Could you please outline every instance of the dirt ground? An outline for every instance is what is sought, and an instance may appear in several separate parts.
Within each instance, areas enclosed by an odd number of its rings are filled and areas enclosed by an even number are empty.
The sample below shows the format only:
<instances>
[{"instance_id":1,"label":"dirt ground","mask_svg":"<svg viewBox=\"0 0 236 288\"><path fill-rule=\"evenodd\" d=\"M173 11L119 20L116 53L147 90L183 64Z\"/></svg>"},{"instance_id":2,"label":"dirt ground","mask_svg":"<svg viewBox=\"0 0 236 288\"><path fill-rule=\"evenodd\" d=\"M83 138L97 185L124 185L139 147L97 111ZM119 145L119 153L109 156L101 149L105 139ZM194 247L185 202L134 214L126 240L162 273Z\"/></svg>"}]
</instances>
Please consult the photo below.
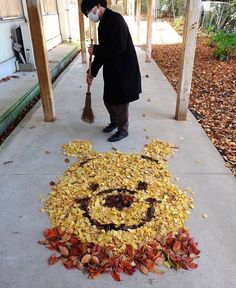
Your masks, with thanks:
<instances>
[{"instance_id":1,"label":"dirt ground","mask_svg":"<svg viewBox=\"0 0 236 288\"><path fill-rule=\"evenodd\" d=\"M206 44L207 40L205 37L198 37L194 67L191 93L189 107L192 112L222 156L226 162L226 166L230 168L236 177L236 56L226 61L221 62L212 56L213 48ZM179 68L181 56L181 44L176 44L172 45L153 45L152 56L175 89L177 89L179 74Z\"/></svg>"}]
</instances>

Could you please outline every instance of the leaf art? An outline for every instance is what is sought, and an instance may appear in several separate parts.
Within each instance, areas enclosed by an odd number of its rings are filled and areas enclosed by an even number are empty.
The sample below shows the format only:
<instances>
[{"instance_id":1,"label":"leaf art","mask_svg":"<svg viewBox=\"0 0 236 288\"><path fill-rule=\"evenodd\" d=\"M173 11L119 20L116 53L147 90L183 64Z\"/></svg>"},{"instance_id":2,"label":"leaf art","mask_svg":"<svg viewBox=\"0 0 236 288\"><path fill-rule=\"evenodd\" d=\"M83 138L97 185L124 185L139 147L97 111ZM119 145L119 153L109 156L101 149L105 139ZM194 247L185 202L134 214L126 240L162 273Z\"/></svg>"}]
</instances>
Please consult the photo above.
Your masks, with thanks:
<instances>
[{"instance_id":1,"label":"leaf art","mask_svg":"<svg viewBox=\"0 0 236 288\"><path fill-rule=\"evenodd\" d=\"M170 182L170 175L168 171L166 159L172 152L172 146L167 143L155 140L145 146L141 154L126 154L119 152L96 153L91 150L91 144L87 141L75 140L74 142L68 143L64 146L64 153L68 156L78 156L77 162L70 166L58 183L50 183L51 190L44 208L49 215L53 228L49 228L44 231L45 239L38 242L54 252L50 257L48 262L51 266L59 261L68 269L78 269L87 272L90 279L96 279L101 273L109 272L115 281L121 281L120 272L132 276L137 269L145 275L152 271L161 276L163 271L156 270L156 266L164 266L176 269L195 269L198 265L193 261L199 257L200 252L195 241L190 236L187 228L183 228L193 205L193 199L188 197L189 190L180 190L177 185Z\"/></svg>"}]
</instances>

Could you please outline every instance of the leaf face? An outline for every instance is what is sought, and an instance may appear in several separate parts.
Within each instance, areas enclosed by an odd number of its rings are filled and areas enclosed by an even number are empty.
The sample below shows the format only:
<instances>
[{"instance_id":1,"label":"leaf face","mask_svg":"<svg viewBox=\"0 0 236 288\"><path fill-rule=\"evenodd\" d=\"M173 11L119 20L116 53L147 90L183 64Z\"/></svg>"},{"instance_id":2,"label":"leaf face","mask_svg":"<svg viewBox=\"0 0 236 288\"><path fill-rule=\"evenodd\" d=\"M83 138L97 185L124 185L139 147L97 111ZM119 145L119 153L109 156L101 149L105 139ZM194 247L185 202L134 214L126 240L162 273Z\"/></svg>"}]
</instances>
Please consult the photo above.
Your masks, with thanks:
<instances>
[{"instance_id":1,"label":"leaf face","mask_svg":"<svg viewBox=\"0 0 236 288\"><path fill-rule=\"evenodd\" d=\"M181 228L184 224L188 217L190 204L194 203L188 197L187 190L182 191L177 187L176 183L172 184L168 171L166 160L171 154L173 146L155 139L151 143L147 144L143 150L142 154L126 154L119 151L114 152L100 153L90 152L88 156L79 145L79 140L68 144L65 149L70 155L79 151L81 155L77 162L71 165L62 177L58 177L58 183L51 186L51 191L45 205L45 211L49 214L53 227L44 231L45 240L38 242L51 249L61 253L60 259L65 268L82 270L88 274L90 279L94 279L103 273L111 273L114 280L120 281L120 274L133 275L135 271L139 270L144 274L155 271L155 265L165 265L171 268L193 269L196 265L192 264L200 252L197 248L197 243L190 237L187 229ZM56 256L51 258L50 263L57 261Z\"/></svg>"}]
</instances>

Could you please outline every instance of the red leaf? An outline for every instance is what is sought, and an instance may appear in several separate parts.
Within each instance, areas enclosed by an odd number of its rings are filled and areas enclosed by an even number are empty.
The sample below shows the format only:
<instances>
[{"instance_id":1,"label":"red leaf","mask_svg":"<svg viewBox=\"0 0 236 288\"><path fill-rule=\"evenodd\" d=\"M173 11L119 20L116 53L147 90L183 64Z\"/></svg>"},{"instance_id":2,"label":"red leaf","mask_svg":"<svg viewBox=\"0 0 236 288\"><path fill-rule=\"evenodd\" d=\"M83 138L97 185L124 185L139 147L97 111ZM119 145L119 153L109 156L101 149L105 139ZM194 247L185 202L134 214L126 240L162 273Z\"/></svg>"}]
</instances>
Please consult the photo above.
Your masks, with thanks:
<instances>
[{"instance_id":1,"label":"red leaf","mask_svg":"<svg viewBox=\"0 0 236 288\"><path fill-rule=\"evenodd\" d=\"M181 249L181 242L179 241L175 241L174 245L173 246L173 251L176 252Z\"/></svg>"},{"instance_id":2,"label":"red leaf","mask_svg":"<svg viewBox=\"0 0 236 288\"><path fill-rule=\"evenodd\" d=\"M69 260L64 263L65 268L70 269L76 268L73 266L73 265L72 261Z\"/></svg>"},{"instance_id":3,"label":"red leaf","mask_svg":"<svg viewBox=\"0 0 236 288\"><path fill-rule=\"evenodd\" d=\"M54 254L52 254L49 259L48 261L49 265L53 265L58 262L60 258L58 257Z\"/></svg>"},{"instance_id":4,"label":"red leaf","mask_svg":"<svg viewBox=\"0 0 236 288\"><path fill-rule=\"evenodd\" d=\"M58 248L60 253L61 253L62 256L68 256L69 254L69 250L64 246L59 246Z\"/></svg>"},{"instance_id":5,"label":"red leaf","mask_svg":"<svg viewBox=\"0 0 236 288\"><path fill-rule=\"evenodd\" d=\"M123 271L128 275L133 275L133 274L135 270L131 264L130 262L126 261L122 261L122 263Z\"/></svg>"},{"instance_id":6,"label":"red leaf","mask_svg":"<svg viewBox=\"0 0 236 288\"><path fill-rule=\"evenodd\" d=\"M170 254L170 258L173 262L177 262L181 260L181 258L177 256L172 253Z\"/></svg>"},{"instance_id":7,"label":"red leaf","mask_svg":"<svg viewBox=\"0 0 236 288\"><path fill-rule=\"evenodd\" d=\"M153 271L155 266L155 263L151 261L148 261L146 266L149 272Z\"/></svg>"},{"instance_id":8,"label":"red leaf","mask_svg":"<svg viewBox=\"0 0 236 288\"><path fill-rule=\"evenodd\" d=\"M199 251L196 247L195 249L194 247L193 252L195 255L199 255L200 253L200 249Z\"/></svg>"},{"instance_id":9,"label":"red leaf","mask_svg":"<svg viewBox=\"0 0 236 288\"><path fill-rule=\"evenodd\" d=\"M148 274L148 270L145 265L142 264L141 263L139 268L142 273L146 275Z\"/></svg>"},{"instance_id":10,"label":"red leaf","mask_svg":"<svg viewBox=\"0 0 236 288\"><path fill-rule=\"evenodd\" d=\"M191 269L196 269L198 266L198 264L191 262L192 263L188 263L187 266Z\"/></svg>"},{"instance_id":11,"label":"red leaf","mask_svg":"<svg viewBox=\"0 0 236 288\"><path fill-rule=\"evenodd\" d=\"M126 261L122 261L122 266L126 268L127 269L132 270L133 267L132 266L130 262Z\"/></svg>"},{"instance_id":12,"label":"red leaf","mask_svg":"<svg viewBox=\"0 0 236 288\"><path fill-rule=\"evenodd\" d=\"M119 273L115 272L117 271L112 271L111 274L112 278L116 281L121 281Z\"/></svg>"},{"instance_id":13,"label":"red leaf","mask_svg":"<svg viewBox=\"0 0 236 288\"><path fill-rule=\"evenodd\" d=\"M127 254L131 257L133 257L134 253L134 250L132 245L128 244L127 243L126 248Z\"/></svg>"},{"instance_id":14,"label":"red leaf","mask_svg":"<svg viewBox=\"0 0 236 288\"><path fill-rule=\"evenodd\" d=\"M47 229L44 231L44 237L47 239L53 238L58 236L58 232L56 228L50 229L51 228Z\"/></svg>"},{"instance_id":15,"label":"red leaf","mask_svg":"<svg viewBox=\"0 0 236 288\"><path fill-rule=\"evenodd\" d=\"M50 250L57 250L57 248L52 244L47 245L45 246Z\"/></svg>"},{"instance_id":16,"label":"red leaf","mask_svg":"<svg viewBox=\"0 0 236 288\"><path fill-rule=\"evenodd\" d=\"M189 257L188 257L183 260L187 263L191 263L193 260L193 258Z\"/></svg>"},{"instance_id":17,"label":"red leaf","mask_svg":"<svg viewBox=\"0 0 236 288\"><path fill-rule=\"evenodd\" d=\"M89 279L95 279L100 275L100 271L95 271L97 272L92 271L94 272L90 272L89 275Z\"/></svg>"},{"instance_id":18,"label":"red leaf","mask_svg":"<svg viewBox=\"0 0 236 288\"><path fill-rule=\"evenodd\" d=\"M188 268L187 264L183 263L181 264L183 269L186 270L188 270Z\"/></svg>"},{"instance_id":19,"label":"red leaf","mask_svg":"<svg viewBox=\"0 0 236 288\"><path fill-rule=\"evenodd\" d=\"M79 243L79 239L75 237L70 237L72 238L68 241L73 245L75 245Z\"/></svg>"},{"instance_id":20,"label":"red leaf","mask_svg":"<svg viewBox=\"0 0 236 288\"><path fill-rule=\"evenodd\" d=\"M70 251L70 255L73 256L79 256L80 255L80 251L78 247L74 246L72 246Z\"/></svg>"}]
</instances>

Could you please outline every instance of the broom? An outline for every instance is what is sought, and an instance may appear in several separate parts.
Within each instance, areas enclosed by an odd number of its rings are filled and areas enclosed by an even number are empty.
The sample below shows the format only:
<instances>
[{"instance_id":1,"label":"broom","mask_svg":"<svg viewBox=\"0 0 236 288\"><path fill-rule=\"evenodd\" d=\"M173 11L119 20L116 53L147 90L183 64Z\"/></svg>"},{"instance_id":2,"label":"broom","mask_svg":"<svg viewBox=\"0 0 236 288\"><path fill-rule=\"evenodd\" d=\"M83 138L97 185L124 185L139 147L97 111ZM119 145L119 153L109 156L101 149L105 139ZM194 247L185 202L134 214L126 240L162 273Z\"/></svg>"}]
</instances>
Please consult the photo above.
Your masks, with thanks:
<instances>
[{"instance_id":1,"label":"broom","mask_svg":"<svg viewBox=\"0 0 236 288\"><path fill-rule=\"evenodd\" d=\"M83 109L82 118L81 116L82 121L87 122L85 123L90 123L90 124L94 122L94 115L91 106L91 97L90 86L92 86L88 84L87 89L87 91L85 101L85 106ZM92 55L90 55L89 58L89 66L88 75L91 76L91 69ZM91 39L91 23L89 22L90 40L90 44L92 48L93 45L93 39Z\"/></svg>"}]
</instances>

